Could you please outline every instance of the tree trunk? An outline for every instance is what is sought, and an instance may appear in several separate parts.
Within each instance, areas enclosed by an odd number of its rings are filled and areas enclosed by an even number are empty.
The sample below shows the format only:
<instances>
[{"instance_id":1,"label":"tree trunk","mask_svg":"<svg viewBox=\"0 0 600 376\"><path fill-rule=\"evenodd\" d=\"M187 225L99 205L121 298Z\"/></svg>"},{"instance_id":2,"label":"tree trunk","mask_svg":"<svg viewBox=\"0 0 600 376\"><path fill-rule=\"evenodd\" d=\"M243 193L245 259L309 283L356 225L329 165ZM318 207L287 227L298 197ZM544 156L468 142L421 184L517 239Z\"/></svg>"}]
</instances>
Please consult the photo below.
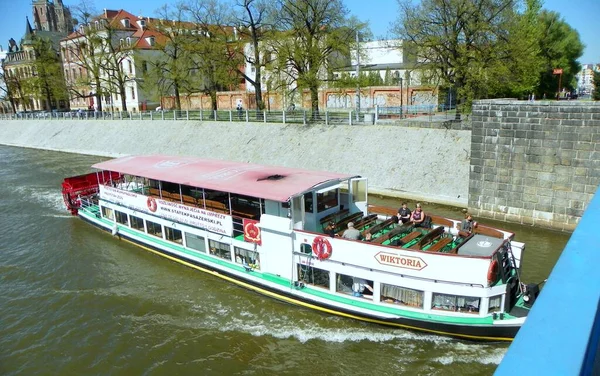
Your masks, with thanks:
<instances>
[{"instance_id":1,"label":"tree trunk","mask_svg":"<svg viewBox=\"0 0 600 376\"><path fill-rule=\"evenodd\" d=\"M319 96L318 87L313 85L310 89L311 100L312 118L315 119L319 118Z\"/></svg>"},{"instance_id":2,"label":"tree trunk","mask_svg":"<svg viewBox=\"0 0 600 376\"><path fill-rule=\"evenodd\" d=\"M121 85L120 86L119 91L121 99L122 111L127 112L126 97L126 92L124 84L123 84Z\"/></svg>"},{"instance_id":3,"label":"tree trunk","mask_svg":"<svg viewBox=\"0 0 600 376\"><path fill-rule=\"evenodd\" d=\"M212 90L209 94L211 99L211 101L212 111L217 110L217 95L216 91Z\"/></svg>"},{"instance_id":4,"label":"tree trunk","mask_svg":"<svg viewBox=\"0 0 600 376\"><path fill-rule=\"evenodd\" d=\"M98 111L102 112L102 106L100 88L100 81L99 77L96 77L95 80L96 90L95 97L96 101L95 106Z\"/></svg>"},{"instance_id":5,"label":"tree trunk","mask_svg":"<svg viewBox=\"0 0 600 376\"><path fill-rule=\"evenodd\" d=\"M175 98L176 104L176 109L180 111L181 111L181 103L180 96L179 87L177 83L174 83Z\"/></svg>"}]
</instances>

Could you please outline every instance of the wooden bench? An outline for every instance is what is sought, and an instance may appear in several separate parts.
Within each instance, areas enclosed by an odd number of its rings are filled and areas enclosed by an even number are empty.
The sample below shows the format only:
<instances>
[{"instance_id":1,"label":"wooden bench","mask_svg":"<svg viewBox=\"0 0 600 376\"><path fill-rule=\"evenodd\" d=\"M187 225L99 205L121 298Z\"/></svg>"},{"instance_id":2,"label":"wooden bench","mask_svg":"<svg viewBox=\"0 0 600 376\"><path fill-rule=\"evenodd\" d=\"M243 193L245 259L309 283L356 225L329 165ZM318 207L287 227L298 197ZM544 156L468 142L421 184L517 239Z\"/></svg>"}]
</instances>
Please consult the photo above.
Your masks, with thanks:
<instances>
[{"instance_id":1,"label":"wooden bench","mask_svg":"<svg viewBox=\"0 0 600 376\"><path fill-rule=\"evenodd\" d=\"M320 224L325 226L329 221L334 221L338 218L346 215L349 213L349 209L346 208L334 213L328 215L320 219Z\"/></svg>"},{"instance_id":2,"label":"wooden bench","mask_svg":"<svg viewBox=\"0 0 600 376\"><path fill-rule=\"evenodd\" d=\"M229 214L230 212L226 205L221 202L217 201L209 200L205 200L206 209L212 211L218 212L226 214Z\"/></svg>"},{"instance_id":3,"label":"wooden bench","mask_svg":"<svg viewBox=\"0 0 600 376\"><path fill-rule=\"evenodd\" d=\"M447 237L441 239L432 246L426 250L429 252L438 252L443 250L446 246L452 242L452 238L451 237Z\"/></svg>"},{"instance_id":4,"label":"wooden bench","mask_svg":"<svg viewBox=\"0 0 600 376\"><path fill-rule=\"evenodd\" d=\"M376 244L382 244L386 241L393 238L398 235L412 230L413 226L409 224L405 224L397 227L383 235L374 239L373 240L372 242Z\"/></svg>"},{"instance_id":5,"label":"wooden bench","mask_svg":"<svg viewBox=\"0 0 600 376\"><path fill-rule=\"evenodd\" d=\"M372 214L362 218L361 220L356 223L355 224L355 228L360 230L360 229L365 227L371 224L377 220L377 216L376 214Z\"/></svg>"},{"instance_id":6,"label":"wooden bench","mask_svg":"<svg viewBox=\"0 0 600 376\"><path fill-rule=\"evenodd\" d=\"M149 192L151 196L153 196L160 197L160 193L159 189L153 188L149 188Z\"/></svg>"},{"instance_id":7,"label":"wooden bench","mask_svg":"<svg viewBox=\"0 0 600 376\"><path fill-rule=\"evenodd\" d=\"M444 227L437 227L429 232L419 240L420 241L409 248L413 249L420 250L424 248L425 246L434 241L438 238L441 237L445 230Z\"/></svg>"},{"instance_id":8,"label":"wooden bench","mask_svg":"<svg viewBox=\"0 0 600 376\"><path fill-rule=\"evenodd\" d=\"M389 216L393 216L398 214L397 209L376 205L369 205L368 210L369 213L373 213L378 214Z\"/></svg>"},{"instance_id":9,"label":"wooden bench","mask_svg":"<svg viewBox=\"0 0 600 376\"><path fill-rule=\"evenodd\" d=\"M197 200L191 196L185 195L183 195L183 202L186 204L190 204L194 206L197 206L198 204L198 200Z\"/></svg>"},{"instance_id":10,"label":"wooden bench","mask_svg":"<svg viewBox=\"0 0 600 376\"><path fill-rule=\"evenodd\" d=\"M476 225L478 226L473 229L473 233L480 234L488 236L502 239L504 238L504 234L500 231L486 226Z\"/></svg>"},{"instance_id":11,"label":"wooden bench","mask_svg":"<svg viewBox=\"0 0 600 376\"><path fill-rule=\"evenodd\" d=\"M382 222L363 231L362 236L366 236L367 233L371 233L371 235L373 235L391 225L395 223L394 219L389 219Z\"/></svg>"},{"instance_id":12,"label":"wooden bench","mask_svg":"<svg viewBox=\"0 0 600 376\"><path fill-rule=\"evenodd\" d=\"M427 214L431 217L432 223L434 225L443 226L448 228L450 229L454 227L455 222L446 218L435 215L431 215Z\"/></svg>"},{"instance_id":13,"label":"wooden bench","mask_svg":"<svg viewBox=\"0 0 600 376\"><path fill-rule=\"evenodd\" d=\"M336 221L335 231L343 233L347 228L347 224L350 222L356 222L360 220L362 218L363 214L362 212L358 212L346 217L337 222Z\"/></svg>"},{"instance_id":14,"label":"wooden bench","mask_svg":"<svg viewBox=\"0 0 600 376\"><path fill-rule=\"evenodd\" d=\"M416 230L399 239L399 245L402 246L403 246L409 243L417 238L423 234L420 231Z\"/></svg>"}]
</instances>

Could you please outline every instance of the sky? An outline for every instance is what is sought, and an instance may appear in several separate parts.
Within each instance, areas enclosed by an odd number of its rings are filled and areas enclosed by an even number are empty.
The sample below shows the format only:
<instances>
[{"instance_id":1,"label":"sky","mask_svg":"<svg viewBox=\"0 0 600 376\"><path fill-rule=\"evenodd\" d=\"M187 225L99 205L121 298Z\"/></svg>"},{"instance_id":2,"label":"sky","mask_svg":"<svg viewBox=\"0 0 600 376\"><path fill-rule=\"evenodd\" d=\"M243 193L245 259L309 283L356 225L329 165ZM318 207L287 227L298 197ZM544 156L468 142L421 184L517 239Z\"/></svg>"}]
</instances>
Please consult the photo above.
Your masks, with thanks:
<instances>
[{"instance_id":1,"label":"sky","mask_svg":"<svg viewBox=\"0 0 600 376\"><path fill-rule=\"evenodd\" d=\"M573 1L557 0L544 0L544 8L558 12L568 24L579 32L581 41L585 44L584 54L578 61L583 64L594 63L600 63L600 44L599 29L596 23L600 14L600 0L577 0ZM344 0L344 2L354 16L363 21L368 21L374 37L382 37L391 36L389 32L391 26L396 20L398 12L397 0ZM0 45L3 49L7 49L9 38L14 38L18 43L25 32L26 16L32 19L32 13L31 0L0 0ZM91 0L100 12L104 8L117 10L125 6L125 10L137 15L148 16L155 16L155 11L166 3L174 3L174 0ZM76 5L80 0L63 0L64 4L68 6Z\"/></svg>"}]
</instances>

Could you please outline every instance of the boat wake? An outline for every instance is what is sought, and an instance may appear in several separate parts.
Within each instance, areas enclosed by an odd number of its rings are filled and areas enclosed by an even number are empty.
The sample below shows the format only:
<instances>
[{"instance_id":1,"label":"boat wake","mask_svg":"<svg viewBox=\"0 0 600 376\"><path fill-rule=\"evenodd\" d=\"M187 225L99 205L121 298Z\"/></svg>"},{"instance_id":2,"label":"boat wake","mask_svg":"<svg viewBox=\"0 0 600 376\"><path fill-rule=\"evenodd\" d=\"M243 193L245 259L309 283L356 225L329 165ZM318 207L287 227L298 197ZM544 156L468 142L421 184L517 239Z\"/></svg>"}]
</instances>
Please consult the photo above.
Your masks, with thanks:
<instances>
[{"instance_id":1,"label":"boat wake","mask_svg":"<svg viewBox=\"0 0 600 376\"><path fill-rule=\"evenodd\" d=\"M66 211L64 201L60 190L56 189L48 189L47 187L31 186L20 186L15 189L16 192L23 197L27 197L39 204L41 206L60 213L65 213ZM66 217L71 217L67 215Z\"/></svg>"}]
</instances>

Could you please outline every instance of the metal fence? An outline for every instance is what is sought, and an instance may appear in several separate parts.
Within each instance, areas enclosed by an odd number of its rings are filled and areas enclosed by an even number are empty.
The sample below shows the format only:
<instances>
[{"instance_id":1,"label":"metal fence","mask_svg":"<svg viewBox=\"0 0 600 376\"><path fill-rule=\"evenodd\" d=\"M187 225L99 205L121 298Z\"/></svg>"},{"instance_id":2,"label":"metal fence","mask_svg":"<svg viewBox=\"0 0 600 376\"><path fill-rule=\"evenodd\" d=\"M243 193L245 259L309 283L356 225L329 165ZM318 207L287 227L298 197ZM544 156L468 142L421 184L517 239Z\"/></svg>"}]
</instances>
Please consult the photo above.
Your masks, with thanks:
<instances>
[{"instance_id":1,"label":"metal fence","mask_svg":"<svg viewBox=\"0 0 600 376\"><path fill-rule=\"evenodd\" d=\"M352 125L357 124L364 125L373 124L380 119L397 119L423 117L431 119L435 115L449 115L448 110L437 106L405 106L401 107L378 107L367 109L363 112L358 113L354 111L332 111L328 110L317 112L305 110L278 111L242 110L181 110L130 112L86 111L48 112L44 111L38 112L22 112L15 114L8 114L0 115L1 120L40 120L44 119L53 120L142 120L146 121L159 120L190 120L236 122L253 122L295 124L310 124L319 123L327 125Z\"/></svg>"}]
</instances>

